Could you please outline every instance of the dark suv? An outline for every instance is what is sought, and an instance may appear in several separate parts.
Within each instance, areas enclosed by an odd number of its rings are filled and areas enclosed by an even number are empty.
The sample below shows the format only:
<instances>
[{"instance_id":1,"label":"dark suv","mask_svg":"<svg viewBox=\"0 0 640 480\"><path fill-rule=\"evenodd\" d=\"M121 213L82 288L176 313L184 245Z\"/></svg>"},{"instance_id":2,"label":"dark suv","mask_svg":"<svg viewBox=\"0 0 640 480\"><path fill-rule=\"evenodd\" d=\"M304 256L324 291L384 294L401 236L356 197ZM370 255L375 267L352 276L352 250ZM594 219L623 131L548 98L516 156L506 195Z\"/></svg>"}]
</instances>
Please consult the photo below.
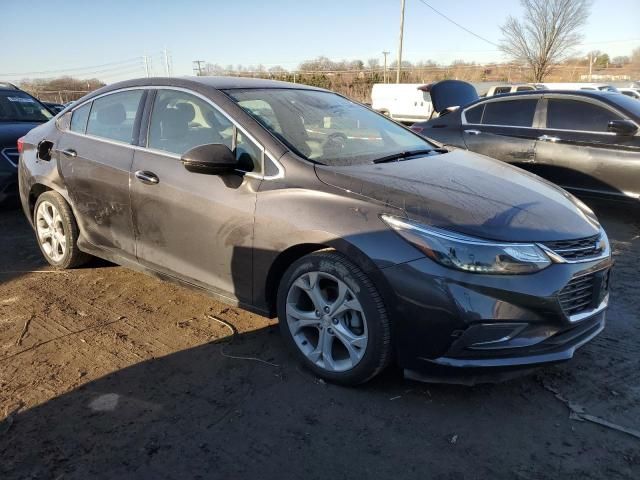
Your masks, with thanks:
<instances>
[{"instance_id":1,"label":"dark suv","mask_svg":"<svg viewBox=\"0 0 640 480\"><path fill-rule=\"evenodd\" d=\"M0 83L0 204L9 199L17 199L17 169L19 154L17 140L33 128L53 117L51 112L35 98L11 84L5 83Z\"/></svg>"},{"instance_id":2,"label":"dark suv","mask_svg":"<svg viewBox=\"0 0 640 480\"><path fill-rule=\"evenodd\" d=\"M425 368L478 370L523 367L572 358L575 350L604 329L611 258L607 236L588 207L562 189L507 164L469 152L444 150L372 110L326 90L281 82L227 77L198 77L194 79L144 79L111 85L82 98L69 111L26 135L19 169L21 202L46 260L57 269L80 265L91 254L208 292L218 298L265 315L278 316L284 338L302 362L317 374L336 383L366 382L394 359L415 379Z\"/></svg>"}]
</instances>

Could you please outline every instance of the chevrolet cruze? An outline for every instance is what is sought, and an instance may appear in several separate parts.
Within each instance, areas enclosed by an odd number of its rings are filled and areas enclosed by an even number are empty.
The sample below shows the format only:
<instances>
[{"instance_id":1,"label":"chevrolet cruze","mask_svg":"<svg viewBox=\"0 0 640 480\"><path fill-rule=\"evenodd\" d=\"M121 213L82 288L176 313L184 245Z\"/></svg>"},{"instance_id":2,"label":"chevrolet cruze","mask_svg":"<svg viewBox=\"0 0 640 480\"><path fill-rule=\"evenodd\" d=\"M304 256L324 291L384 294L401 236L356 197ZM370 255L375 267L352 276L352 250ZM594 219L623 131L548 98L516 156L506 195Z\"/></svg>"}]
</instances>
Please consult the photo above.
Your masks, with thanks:
<instances>
[{"instance_id":1,"label":"chevrolet cruze","mask_svg":"<svg viewBox=\"0 0 640 480\"><path fill-rule=\"evenodd\" d=\"M302 85L256 79L203 77L142 79L118 83L93 92L20 140L19 184L22 205L46 260L56 268L73 268L93 255L205 291L217 298L264 315L278 316L285 341L308 368L327 380L347 384L364 383L395 361L410 378L425 378L424 372L482 372L523 368L570 359L576 350L604 329L611 258L607 237L590 208L563 190L521 169L471 152L441 148L379 114L338 94Z\"/></svg>"}]
</instances>

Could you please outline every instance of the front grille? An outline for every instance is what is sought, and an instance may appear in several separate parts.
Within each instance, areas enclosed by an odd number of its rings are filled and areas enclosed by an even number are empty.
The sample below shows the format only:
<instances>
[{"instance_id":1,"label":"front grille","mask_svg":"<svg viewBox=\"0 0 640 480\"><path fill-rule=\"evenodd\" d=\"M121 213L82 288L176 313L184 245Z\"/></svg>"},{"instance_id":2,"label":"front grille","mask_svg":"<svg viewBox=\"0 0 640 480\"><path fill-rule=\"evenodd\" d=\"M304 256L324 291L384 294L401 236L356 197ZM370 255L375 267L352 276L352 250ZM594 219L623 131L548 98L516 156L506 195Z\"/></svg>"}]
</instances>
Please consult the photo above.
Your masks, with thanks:
<instances>
[{"instance_id":1,"label":"front grille","mask_svg":"<svg viewBox=\"0 0 640 480\"><path fill-rule=\"evenodd\" d=\"M558 295L558 299L563 311L568 317L594 309L604 300L608 292L610 271L608 270L601 271L574 278L562 289Z\"/></svg>"},{"instance_id":2,"label":"front grille","mask_svg":"<svg viewBox=\"0 0 640 480\"><path fill-rule=\"evenodd\" d=\"M0 151L1 156L14 167L17 167L18 163L19 155L17 148L5 148Z\"/></svg>"},{"instance_id":3,"label":"front grille","mask_svg":"<svg viewBox=\"0 0 640 480\"><path fill-rule=\"evenodd\" d=\"M601 241L600 234L581 239L561 241L547 242L543 243L546 247L567 260L579 260L599 256L605 248L605 242Z\"/></svg>"}]
</instances>

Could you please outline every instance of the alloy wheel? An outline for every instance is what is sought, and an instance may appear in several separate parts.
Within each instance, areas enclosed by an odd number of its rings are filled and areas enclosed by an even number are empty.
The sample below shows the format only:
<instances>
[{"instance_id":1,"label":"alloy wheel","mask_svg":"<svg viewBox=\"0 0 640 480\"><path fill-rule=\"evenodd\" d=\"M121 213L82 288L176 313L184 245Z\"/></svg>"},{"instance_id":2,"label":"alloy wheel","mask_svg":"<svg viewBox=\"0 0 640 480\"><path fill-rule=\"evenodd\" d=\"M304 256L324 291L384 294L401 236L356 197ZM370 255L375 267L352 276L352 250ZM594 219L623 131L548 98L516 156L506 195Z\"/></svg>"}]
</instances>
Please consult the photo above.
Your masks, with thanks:
<instances>
[{"instance_id":1,"label":"alloy wheel","mask_svg":"<svg viewBox=\"0 0 640 480\"><path fill-rule=\"evenodd\" d=\"M368 331L366 318L362 307L353 291L343 281L328 273L316 271L304 273L292 283L287 295L286 306L286 317L288 328L298 348L310 361L319 367L330 372L341 372L354 368L363 358L368 342Z\"/></svg>"},{"instance_id":2,"label":"alloy wheel","mask_svg":"<svg viewBox=\"0 0 640 480\"><path fill-rule=\"evenodd\" d=\"M53 262L60 262L64 257L67 247L67 239L62 218L56 206L52 203L48 201L44 201L39 204L36 213L36 228L37 236L43 251Z\"/></svg>"}]
</instances>

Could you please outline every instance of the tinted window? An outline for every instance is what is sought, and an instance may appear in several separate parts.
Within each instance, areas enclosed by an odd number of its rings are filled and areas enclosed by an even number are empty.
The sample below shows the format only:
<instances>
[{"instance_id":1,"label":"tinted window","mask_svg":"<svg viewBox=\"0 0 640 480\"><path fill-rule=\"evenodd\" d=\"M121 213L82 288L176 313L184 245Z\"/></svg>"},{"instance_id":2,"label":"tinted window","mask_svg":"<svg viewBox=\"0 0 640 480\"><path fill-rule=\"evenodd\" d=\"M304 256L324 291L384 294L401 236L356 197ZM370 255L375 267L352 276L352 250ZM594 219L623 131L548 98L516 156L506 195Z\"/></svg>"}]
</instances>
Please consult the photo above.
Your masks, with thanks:
<instances>
[{"instance_id":1,"label":"tinted window","mask_svg":"<svg viewBox=\"0 0 640 480\"><path fill-rule=\"evenodd\" d=\"M532 125L537 103L537 99L523 99L517 100L490 102L486 104L484 114L482 120L482 124L496 125L531 127Z\"/></svg>"},{"instance_id":2,"label":"tinted window","mask_svg":"<svg viewBox=\"0 0 640 480\"><path fill-rule=\"evenodd\" d=\"M525 91L529 91L534 90L534 87L528 86L521 86L516 88L516 92Z\"/></svg>"},{"instance_id":3,"label":"tinted window","mask_svg":"<svg viewBox=\"0 0 640 480\"><path fill-rule=\"evenodd\" d=\"M97 136L127 143L132 143L133 139L134 127L135 120L140 102L143 94L143 90L133 90L108 95L94 100L89 117L86 133Z\"/></svg>"},{"instance_id":4,"label":"tinted window","mask_svg":"<svg viewBox=\"0 0 640 480\"><path fill-rule=\"evenodd\" d=\"M556 129L602 132L606 132L609 121L622 118L609 110L591 103L574 100L548 99L547 114L547 128Z\"/></svg>"},{"instance_id":5,"label":"tinted window","mask_svg":"<svg viewBox=\"0 0 640 480\"><path fill-rule=\"evenodd\" d=\"M92 103L91 102L79 108L73 112L70 126L70 130L76 132L81 133L85 133L86 128Z\"/></svg>"},{"instance_id":6,"label":"tinted window","mask_svg":"<svg viewBox=\"0 0 640 480\"><path fill-rule=\"evenodd\" d=\"M509 87L496 87L494 91L495 96L496 95L501 94L510 93L511 89L510 85Z\"/></svg>"},{"instance_id":7,"label":"tinted window","mask_svg":"<svg viewBox=\"0 0 640 480\"><path fill-rule=\"evenodd\" d=\"M162 90L157 93L152 112L148 140L148 147L181 155L199 145L215 143L222 143L233 149L233 137L234 131L233 124L224 116L206 101L188 93L170 90Z\"/></svg>"},{"instance_id":8,"label":"tinted window","mask_svg":"<svg viewBox=\"0 0 640 480\"><path fill-rule=\"evenodd\" d=\"M484 109L484 104L472 108L464 112L467 123L477 124L481 123L482 114Z\"/></svg>"}]
</instances>

